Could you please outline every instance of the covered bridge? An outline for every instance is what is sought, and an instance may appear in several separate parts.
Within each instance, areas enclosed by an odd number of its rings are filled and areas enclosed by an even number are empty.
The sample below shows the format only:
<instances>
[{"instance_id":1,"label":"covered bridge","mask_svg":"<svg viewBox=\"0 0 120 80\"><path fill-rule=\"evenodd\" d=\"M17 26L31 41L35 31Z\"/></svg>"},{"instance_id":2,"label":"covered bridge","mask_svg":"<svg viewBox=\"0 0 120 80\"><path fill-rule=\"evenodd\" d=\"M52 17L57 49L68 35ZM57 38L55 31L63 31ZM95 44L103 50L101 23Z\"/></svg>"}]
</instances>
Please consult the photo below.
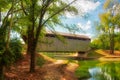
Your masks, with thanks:
<instances>
[{"instance_id":1,"label":"covered bridge","mask_svg":"<svg viewBox=\"0 0 120 80\"><path fill-rule=\"evenodd\" d=\"M51 33L47 33L43 39L42 38L42 42L39 42L37 50L42 52L46 51L44 52L76 52L83 53L89 50L90 47L89 46L91 39L89 37L82 35L68 34L64 33L60 33L60 35L62 38L62 40L58 38L57 37L55 34Z\"/></svg>"}]
</instances>

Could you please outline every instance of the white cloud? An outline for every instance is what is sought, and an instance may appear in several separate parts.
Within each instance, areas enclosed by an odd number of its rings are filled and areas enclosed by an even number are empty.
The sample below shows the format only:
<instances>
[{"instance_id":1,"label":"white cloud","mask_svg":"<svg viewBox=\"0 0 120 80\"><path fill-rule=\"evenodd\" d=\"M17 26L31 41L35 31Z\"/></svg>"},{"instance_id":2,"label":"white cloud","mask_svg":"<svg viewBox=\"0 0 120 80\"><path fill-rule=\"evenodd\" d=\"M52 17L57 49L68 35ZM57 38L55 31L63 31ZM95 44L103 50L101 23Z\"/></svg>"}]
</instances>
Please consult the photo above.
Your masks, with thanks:
<instances>
[{"instance_id":1,"label":"white cloud","mask_svg":"<svg viewBox=\"0 0 120 80\"><path fill-rule=\"evenodd\" d=\"M88 36L91 38L93 37L93 34L89 32L92 26L91 21L89 19L85 24L81 23L81 22L77 24L77 27L83 30L83 32L80 32L80 34Z\"/></svg>"},{"instance_id":2,"label":"white cloud","mask_svg":"<svg viewBox=\"0 0 120 80\"><path fill-rule=\"evenodd\" d=\"M78 4L76 7L79 9L80 8L82 12L86 13L90 11L95 10L100 4L100 2L99 1L95 2L90 1L86 0L80 0L77 2Z\"/></svg>"},{"instance_id":3,"label":"white cloud","mask_svg":"<svg viewBox=\"0 0 120 80\"><path fill-rule=\"evenodd\" d=\"M91 21L88 21L86 24L85 28L87 29L87 30L91 28Z\"/></svg>"},{"instance_id":4,"label":"white cloud","mask_svg":"<svg viewBox=\"0 0 120 80\"><path fill-rule=\"evenodd\" d=\"M79 24L77 24L78 28L80 28L84 31L86 31L90 29L91 27L91 21L89 19L86 24L77 23Z\"/></svg>"},{"instance_id":5,"label":"white cloud","mask_svg":"<svg viewBox=\"0 0 120 80\"><path fill-rule=\"evenodd\" d=\"M75 14L67 12L65 12L66 17L69 18L74 18L75 16Z\"/></svg>"},{"instance_id":6,"label":"white cloud","mask_svg":"<svg viewBox=\"0 0 120 80\"><path fill-rule=\"evenodd\" d=\"M79 15L84 16L85 14L95 10L100 4L100 2L99 1L95 2L94 2L87 0L78 0L71 5L73 6L77 7L75 8L78 9ZM64 2L69 3L70 3L71 0L63 0ZM71 18L72 16L74 15L70 15L67 17ZM66 13L66 15L67 15L67 14ZM70 16L71 16L71 17L70 17Z\"/></svg>"}]
</instances>

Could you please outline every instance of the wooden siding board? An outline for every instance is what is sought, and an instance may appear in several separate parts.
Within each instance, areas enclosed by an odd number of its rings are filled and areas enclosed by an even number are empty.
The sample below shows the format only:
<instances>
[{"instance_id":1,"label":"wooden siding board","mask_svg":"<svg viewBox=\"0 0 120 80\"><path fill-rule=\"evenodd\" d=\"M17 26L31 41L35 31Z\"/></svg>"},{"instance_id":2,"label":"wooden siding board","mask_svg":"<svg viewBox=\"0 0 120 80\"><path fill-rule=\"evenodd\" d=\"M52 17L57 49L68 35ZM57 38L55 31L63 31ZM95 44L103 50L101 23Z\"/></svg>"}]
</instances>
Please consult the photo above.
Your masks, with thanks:
<instances>
[{"instance_id":1,"label":"wooden siding board","mask_svg":"<svg viewBox=\"0 0 120 80\"><path fill-rule=\"evenodd\" d=\"M48 43L39 43L38 46L37 50L40 51L52 51L57 52L62 51L67 52L67 51L71 52L75 52L82 51L84 52L88 50L89 46L90 40L83 40L71 38L66 38L65 36L65 43L64 43L56 38L57 37L49 36L48 38L48 36L43 39L43 40Z\"/></svg>"}]
</instances>

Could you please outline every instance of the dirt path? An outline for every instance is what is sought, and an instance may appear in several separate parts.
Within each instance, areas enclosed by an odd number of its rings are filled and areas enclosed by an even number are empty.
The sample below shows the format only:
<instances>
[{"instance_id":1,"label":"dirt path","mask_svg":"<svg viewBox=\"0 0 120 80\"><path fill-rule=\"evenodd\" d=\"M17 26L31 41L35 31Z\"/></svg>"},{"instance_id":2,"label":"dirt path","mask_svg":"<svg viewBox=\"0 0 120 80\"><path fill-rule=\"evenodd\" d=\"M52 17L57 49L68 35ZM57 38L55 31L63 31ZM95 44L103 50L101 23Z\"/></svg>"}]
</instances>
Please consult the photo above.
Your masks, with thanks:
<instances>
[{"instance_id":1,"label":"dirt path","mask_svg":"<svg viewBox=\"0 0 120 80\"><path fill-rule=\"evenodd\" d=\"M67 65L65 60L57 60L56 62L44 65L43 68L43 69L47 71L45 71L46 73L44 77L45 80L77 80L77 79L74 73L76 69L78 66L78 65L74 63L68 63Z\"/></svg>"},{"instance_id":2,"label":"dirt path","mask_svg":"<svg viewBox=\"0 0 120 80\"><path fill-rule=\"evenodd\" d=\"M109 52L111 51L107 50L96 50L97 53L103 55L103 56L98 59L101 61L120 61L120 51L114 51L114 55L111 55Z\"/></svg>"},{"instance_id":3,"label":"dirt path","mask_svg":"<svg viewBox=\"0 0 120 80\"><path fill-rule=\"evenodd\" d=\"M74 73L76 69L79 66L75 63L68 63L67 61L63 60L53 60L50 58L43 56L49 61L41 67L37 66L36 67L36 72L32 73L29 73L29 65L30 59L29 61L29 56L23 56L25 57L14 65L9 68L11 69L6 70L5 77L6 75L6 79L4 80L77 80L77 79Z\"/></svg>"}]
</instances>

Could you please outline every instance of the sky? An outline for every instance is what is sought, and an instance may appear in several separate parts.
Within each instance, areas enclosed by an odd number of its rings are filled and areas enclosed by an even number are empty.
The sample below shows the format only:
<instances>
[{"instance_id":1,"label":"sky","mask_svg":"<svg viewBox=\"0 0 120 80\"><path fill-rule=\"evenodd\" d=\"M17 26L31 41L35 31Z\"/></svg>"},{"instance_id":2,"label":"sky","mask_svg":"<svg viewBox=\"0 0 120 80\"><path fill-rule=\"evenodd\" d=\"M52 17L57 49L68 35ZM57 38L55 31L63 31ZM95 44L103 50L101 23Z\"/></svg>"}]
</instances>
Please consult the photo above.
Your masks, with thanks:
<instances>
[{"instance_id":1,"label":"sky","mask_svg":"<svg viewBox=\"0 0 120 80\"><path fill-rule=\"evenodd\" d=\"M105 0L77 0L76 2L71 5L74 6L78 9L78 13L79 12L77 15L71 14L66 12L66 13L65 17L62 17L61 20L63 24L68 24L69 26L71 25L75 25L75 27L76 27L81 30L78 32L76 32L76 34L89 36L90 38L94 38L96 33L95 27L94 23L97 21L99 21L99 14L103 12L103 5ZM70 32L66 29L64 29L59 26L57 28L56 26L56 31L61 32L69 33ZM71 0L63 0L68 3L69 2L73 0Z\"/></svg>"},{"instance_id":2,"label":"sky","mask_svg":"<svg viewBox=\"0 0 120 80\"><path fill-rule=\"evenodd\" d=\"M80 29L80 31L78 32L74 32L77 34L81 35L85 35L91 38L92 39L96 37L96 32L94 23L98 21L99 21L99 14L103 12L103 5L105 1L106 0L78 0L72 4L72 6L76 7L77 11L78 9L78 13L77 15L71 14L67 12L66 12L65 16L61 17L61 22L66 25L67 23L70 27L71 25L75 25L74 27L78 29ZM60 26L56 26L55 29L57 32L70 33L68 30L69 29L66 29ZM67 4L73 1L74 0L62 0L67 3Z\"/></svg>"}]
</instances>

